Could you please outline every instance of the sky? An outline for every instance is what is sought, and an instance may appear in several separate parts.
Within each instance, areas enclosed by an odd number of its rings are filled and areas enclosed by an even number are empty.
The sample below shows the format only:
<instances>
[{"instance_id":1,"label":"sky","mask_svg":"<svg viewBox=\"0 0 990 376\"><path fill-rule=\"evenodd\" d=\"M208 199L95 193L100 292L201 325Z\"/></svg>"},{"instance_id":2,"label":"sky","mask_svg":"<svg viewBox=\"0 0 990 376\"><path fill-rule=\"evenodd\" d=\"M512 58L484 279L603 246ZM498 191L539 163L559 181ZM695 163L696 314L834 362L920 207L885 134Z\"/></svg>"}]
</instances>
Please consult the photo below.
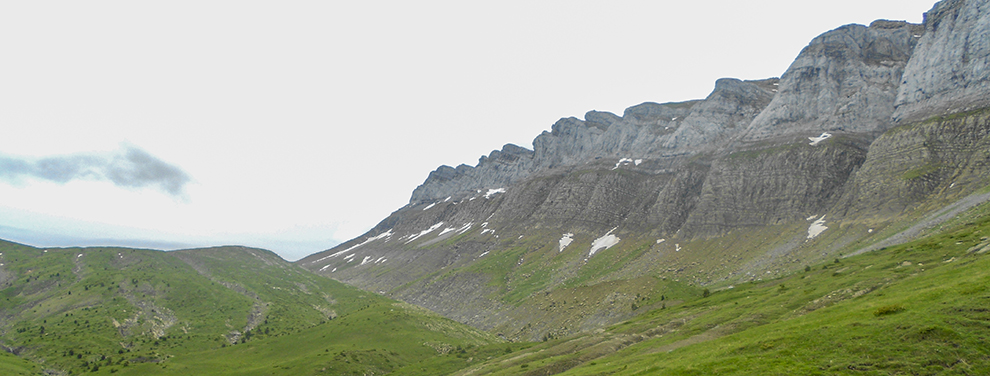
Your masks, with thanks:
<instances>
[{"instance_id":1,"label":"sky","mask_svg":"<svg viewBox=\"0 0 990 376\"><path fill-rule=\"evenodd\" d=\"M707 97L718 78L758 79L781 76L803 47L817 35L843 25L889 19L920 23L934 0L730 1L247 1L40 1L0 3L0 227L1 239L42 247L77 246L126 246L167 250L218 245L243 245L269 249L293 261L359 236L408 202L412 191L439 165L477 164L479 157L510 143L532 149L532 140L561 117L582 117L589 109L621 114L625 108L645 102L673 102Z\"/></svg>"}]
</instances>

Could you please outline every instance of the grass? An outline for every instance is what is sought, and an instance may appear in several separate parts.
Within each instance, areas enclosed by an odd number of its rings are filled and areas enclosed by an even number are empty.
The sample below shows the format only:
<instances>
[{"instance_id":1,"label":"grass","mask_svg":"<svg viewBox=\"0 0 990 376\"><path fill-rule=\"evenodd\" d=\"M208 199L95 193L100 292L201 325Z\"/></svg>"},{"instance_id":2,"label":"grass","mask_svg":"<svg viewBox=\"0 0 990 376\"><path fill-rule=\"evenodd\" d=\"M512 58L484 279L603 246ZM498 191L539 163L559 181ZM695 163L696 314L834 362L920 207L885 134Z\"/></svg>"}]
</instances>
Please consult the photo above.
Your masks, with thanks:
<instances>
[{"instance_id":1,"label":"grass","mask_svg":"<svg viewBox=\"0 0 990 376\"><path fill-rule=\"evenodd\" d=\"M542 298L529 293L529 305L565 299L572 308L585 303L599 291L645 291L635 302L651 310L607 329L562 337L549 336L544 343L508 343L419 309L317 277L259 250L224 248L175 253L109 248L42 250L9 243L0 244L5 263L17 278L5 281L0 294L4 315L18 318L5 328L4 344L16 346L32 362L6 354L0 358L0 373L7 374L37 374L43 370L66 370L73 374L213 374L217 375L378 374L416 375L439 374L554 374L577 375L622 374L704 375L793 374L990 374L990 241L990 205L982 205L956 217L927 238L858 256L809 265L807 269L773 279L743 283L702 294L700 287L659 277L645 277L560 288ZM515 251L496 254L486 264L492 271L528 274L539 270L517 265L519 256L550 264L558 252L527 248L524 242ZM260 301L266 303L266 319L253 329L257 334L231 344L226 335L250 321L245 313ZM610 264L631 256L608 250L595 255ZM149 334L167 318L162 311L178 318L159 336ZM136 316L136 324L125 330L116 325ZM533 286L545 284L546 277L532 273ZM515 283L521 297L529 287Z\"/></svg>"},{"instance_id":2,"label":"grass","mask_svg":"<svg viewBox=\"0 0 990 376\"><path fill-rule=\"evenodd\" d=\"M1 350L0 353L0 374L13 376L24 375L36 375L42 373L42 367L32 362Z\"/></svg>"},{"instance_id":3,"label":"grass","mask_svg":"<svg viewBox=\"0 0 990 376\"><path fill-rule=\"evenodd\" d=\"M990 374L990 307L990 252L978 253L990 245L990 205L983 205L946 224L941 232L927 238L880 251L811 266L808 271L801 271L776 279L739 284L665 309L657 309L597 333L586 333L553 340L465 369L462 373L491 374L638 375L718 375L947 374Z\"/></svg>"},{"instance_id":4,"label":"grass","mask_svg":"<svg viewBox=\"0 0 990 376\"><path fill-rule=\"evenodd\" d=\"M902 178L904 180L910 180L917 179L932 173L938 171L941 166L933 163L929 163L912 169L907 171L903 173Z\"/></svg>"},{"instance_id":5,"label":"grass","mask_svg":"<svg viewBox=\"0 0 990 376\"><path fill-rule=\"evenodd\" d=\"M18 351L22 357L0 357L0 374L36 374L40 371L104 374L358 374L386 372L438 356L448 348L479 347L501 343L497 338L420 309L353 288L309 272L263 250L231 247L169 252L115 248L76 248L43 250L2 241L0 248L5 269L15 277L0 284L0 314L5 318L3 344Z\"/></svg>"}]
</instances>

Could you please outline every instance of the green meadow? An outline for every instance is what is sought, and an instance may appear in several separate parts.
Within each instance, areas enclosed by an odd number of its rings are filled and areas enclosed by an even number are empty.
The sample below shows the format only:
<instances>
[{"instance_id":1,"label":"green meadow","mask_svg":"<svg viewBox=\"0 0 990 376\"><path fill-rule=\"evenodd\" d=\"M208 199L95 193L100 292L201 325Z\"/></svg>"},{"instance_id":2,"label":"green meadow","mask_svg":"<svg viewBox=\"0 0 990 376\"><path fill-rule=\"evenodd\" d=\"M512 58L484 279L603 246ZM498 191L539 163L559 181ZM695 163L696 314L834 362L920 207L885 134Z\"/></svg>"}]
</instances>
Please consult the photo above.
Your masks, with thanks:
<instances>
[{"instance_id":1,"label":"green meadow","mask_svg":"<svg viewBox=\"0 0 990 376\"><path fill-rule=\"evenodd\" d=\"M977 375L990 374L990 205L982 205L958 216L918 240L852 257L836 258L778 278L728 285L684 288L660 278L636 282L659 289L662 301L644 300L637 316L607 328L535 342L508 342L419 308L350 287L311 273L264 250L230 247L169 252L111 248L38 249L11 243L0 244L4 266L0 304L5 353L0 356L0 373L7 375L65 374L330 375L440 375L444 374L561 375ZM564 299L576 300L591 290L575 285ZM516 257L493 259L485 264L494 269ZM538 284L547 283L534 269Z\"/></svg>"}]
</instances>

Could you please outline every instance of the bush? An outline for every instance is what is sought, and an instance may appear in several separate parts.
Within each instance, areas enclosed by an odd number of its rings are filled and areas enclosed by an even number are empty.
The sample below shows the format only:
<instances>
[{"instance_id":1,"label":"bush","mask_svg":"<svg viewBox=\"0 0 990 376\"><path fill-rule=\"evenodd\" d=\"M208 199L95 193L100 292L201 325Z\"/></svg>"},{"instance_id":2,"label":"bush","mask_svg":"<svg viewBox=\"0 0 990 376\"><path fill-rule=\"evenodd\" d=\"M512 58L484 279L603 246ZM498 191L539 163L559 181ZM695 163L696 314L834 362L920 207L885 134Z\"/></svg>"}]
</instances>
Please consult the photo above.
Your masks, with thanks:
<instances>
[{"instance_id":1,"label":"bush","mask_svg":"<svg viewBox=\"0 0 990 376\"><path fill-rule=\"evenodd\" d=\"M900 305L895 304L893 305L887 305L879 307L875 310L873 314L877 317L896 313L903 311L904 307Z\"/></svg>"}]
</instances>

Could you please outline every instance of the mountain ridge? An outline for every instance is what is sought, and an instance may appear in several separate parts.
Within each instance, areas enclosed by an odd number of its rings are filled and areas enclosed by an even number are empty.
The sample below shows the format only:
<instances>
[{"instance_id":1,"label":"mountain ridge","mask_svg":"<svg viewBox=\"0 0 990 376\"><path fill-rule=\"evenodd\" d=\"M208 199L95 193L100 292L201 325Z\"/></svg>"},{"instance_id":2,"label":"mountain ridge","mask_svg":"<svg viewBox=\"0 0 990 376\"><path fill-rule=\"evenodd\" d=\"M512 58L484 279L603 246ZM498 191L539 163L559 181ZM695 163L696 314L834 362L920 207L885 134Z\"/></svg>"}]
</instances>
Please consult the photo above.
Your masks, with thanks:
<instances>
[{"instance_id":1,"label":"mountain ridge","mask_svg":"<svg viewBox=\"0 0 990 376\"><path fill-rule=\"evenodd\" d=\"M977 73L965 76L974 83L958 103L949 94L913 100L907 93L917 86L951 94L960 81L920 79L924 70L937 77L962 66L976 73L990 55L980 44L947 58L937 46L987 32L987 0L939 2L920 25L887 20L839 27L814 38L779 79L754 80L720 79L706 99L666 104L645 103L625 109L623 116L590 110L583 119L563 118L533 140L533 151L510 144L480 159L477 166L439 167L413 192L409 204L393 213L365 235L297 261L303 267L360 287L432 309L451 318L516 339L539 339L550 333L563 334L589 330L636 314L607 295L628 302L636 288L698 288L779 276L875 242L931 212L987 186L990 173L988 132L990 120L977 102L963 100L977 94L990 96ZM554 309L565 318L541 321L542 313L517 305L520 299L541 299L565 293L592 296L605 291L599 302Z\"/></svg>"}]
</instances>

